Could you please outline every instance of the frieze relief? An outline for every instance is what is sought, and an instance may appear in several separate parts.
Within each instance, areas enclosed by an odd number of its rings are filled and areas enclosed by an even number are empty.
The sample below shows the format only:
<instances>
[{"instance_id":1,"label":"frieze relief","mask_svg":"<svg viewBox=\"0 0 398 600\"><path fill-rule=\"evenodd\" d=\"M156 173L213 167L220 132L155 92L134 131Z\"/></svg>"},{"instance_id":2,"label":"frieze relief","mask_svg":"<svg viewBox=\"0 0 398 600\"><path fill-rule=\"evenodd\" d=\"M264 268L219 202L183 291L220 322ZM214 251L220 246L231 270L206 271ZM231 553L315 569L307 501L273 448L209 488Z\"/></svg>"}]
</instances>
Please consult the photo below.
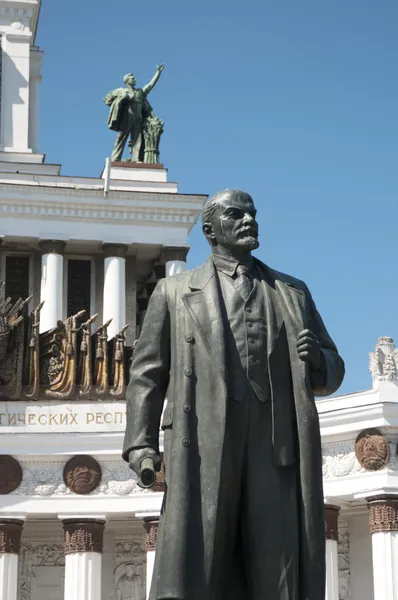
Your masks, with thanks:
<instances>
[{"instance_id":1,"label":"frieze relief","mask_svg":"<svg viewBox=\"0 0 398 600\"><path fill-rule=\"evenodd\" d=\"M322 449L323 473L323 479L336 479L365 473L367 470L361 466L357 459L355 451L355 440L342 444L325 445ZM388 440L389 453L389 457L385 466L389 469L393 469L397 468L397 441Z\"/></svg>"},{"instance_id":2,"label":"frieze relief","mask_svg":"<svg viewBox=\"0 0 398 600\"><path fill-rule=\"evenodd\" d=\"M60 496L73 495L73 492L65 485L63 477L64 468L64 464L35 466L31 464L22 463L23 471L23 478L21 486L12 493L19 495L48 497L49 496ZM120 463L109 464L106 466L102 465L102 477L100 485L87 495L123 496L132 495L136 493L143 493L147 492L137 486L137 478L127 465Z\"/></svg>"},{"instance_id":3,"label":"frieze relief","mask_svg":"<svg viewBox=\"0 0 398 600\"><path fill-rule=\"evenodd\" d=\"M63 550L63 544L49 543L42 543L38 544L28 543L23 543L21 547L20 558L19 562L20 568L19 581L18 600L31 600L33 588L33 580L38 579L38 573L37 568L46 567L60 567L64 568L65 564L65 560Z\"/></svg>"},{"instance_id":4,"label":"frieze relief","mask_svg":"<svg viewBox=\"0 0 398 600\"><path fill-rule=\"evenodd\" d=\"M354 445L354 441L352 444L329 446L324 446L322 450L323 467L323 475L324 479L329 479L345 477L351 475L357 474L361 471L361 467L355 456Z\"/></svg>"},{"instance_id":5,"label":"frieze relief","mask_svg":"<svg viewBox=\"0 0 398 600\"><path fill-rule=\"evenodd\" d=\"M24 496L39 496L44 497L73 495L74 493L65 484L63 475L65 463L50 463L44 462L36 463L21 461L23 476L21 484L12 494ZM141 489L137 484L137 478L129 466L120 460L119 462L101 464L102 476L100 484L87 495L126 496L137 494L148 493L150 490ZM323 446L323 476L325 480L336 479L360 474L366 472L359 463L356 457L354 447L354 440L350 443ZM390 457L386 466L390 469L397 469L396 441L389 441Z\"/></svg>"},{"instance_id":6,"label":"frieze relief","mask_svg":"<svg viewBox=\"0 0 398 600\"><path fill-rule=\"evenodd\" d=\"M117 565L114 572L114 588L112 600L145 600L146 594L146 555L145 548L140 544L130 539L116 542L116 557Z\"/></svg>"},{"instance_id":7,"label":"frieze relief","mask_svg":"<svg viewBox=\"0 0 398 600\"><path fill-rule=\"evenodd\" d=\"M339 585L339 600L350 600L350 574L349 551L349 541L348 524L342 520L339 524L338 557Z\"/></svg>"},{"instance_id":8,"label":"frieze relief","mask_svg":"<svg viewBox=\"0 0 398 600\"><path fill-rule=\"evenodd\" d=\"M145 548L137 542L127 541L121 541L116 543L116 555L117 559L129 559L136 558L140 560L146 557Z\"/></svg>"}]
</instances>

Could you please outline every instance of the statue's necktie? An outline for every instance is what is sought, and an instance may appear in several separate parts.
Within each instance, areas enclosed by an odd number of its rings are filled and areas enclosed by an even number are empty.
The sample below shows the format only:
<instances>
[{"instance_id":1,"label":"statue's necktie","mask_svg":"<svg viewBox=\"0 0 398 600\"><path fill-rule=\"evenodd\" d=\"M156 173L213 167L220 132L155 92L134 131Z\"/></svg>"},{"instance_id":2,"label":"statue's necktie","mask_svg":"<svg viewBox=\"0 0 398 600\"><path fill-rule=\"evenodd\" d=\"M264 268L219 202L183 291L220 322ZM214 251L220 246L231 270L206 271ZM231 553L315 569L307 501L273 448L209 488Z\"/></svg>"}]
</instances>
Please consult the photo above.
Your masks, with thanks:
<instances>
[{"instance_id":1,"label":"statue's necktie","mask_svg":"<svg viewBox=\"0 0 398 600\"><path fill-rule=\"evenodd\" d=\"M247 301L250 295L253 288L252 280L249 275L249 271L247 266L243 264L239 264L236 269L236 274L237 276L235 280L235 288L238 290L245 302Z\"/></svg>"}]
</instances>

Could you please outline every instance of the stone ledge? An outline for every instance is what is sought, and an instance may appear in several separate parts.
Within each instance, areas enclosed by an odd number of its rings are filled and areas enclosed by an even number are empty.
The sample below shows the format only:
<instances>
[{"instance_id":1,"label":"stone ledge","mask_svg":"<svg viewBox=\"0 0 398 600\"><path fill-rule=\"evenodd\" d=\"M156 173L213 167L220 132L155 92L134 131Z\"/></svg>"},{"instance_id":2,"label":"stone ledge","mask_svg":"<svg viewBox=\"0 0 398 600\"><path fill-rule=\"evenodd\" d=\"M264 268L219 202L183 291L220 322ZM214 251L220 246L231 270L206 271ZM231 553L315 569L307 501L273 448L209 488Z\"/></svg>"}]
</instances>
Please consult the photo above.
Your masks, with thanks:
<instances>
[{"instance_id":1,"label":"stone ledge","mask_svg":"<svg viewBox=\"0 0 398 600\"><path fill-rule=\"evenodd\" d=\"M112 167L132 168L157 169L163 169L165 168L163 163L142 163L126 161L118 161L114 162L110 162Z\"/></svg>"}]
</instances>

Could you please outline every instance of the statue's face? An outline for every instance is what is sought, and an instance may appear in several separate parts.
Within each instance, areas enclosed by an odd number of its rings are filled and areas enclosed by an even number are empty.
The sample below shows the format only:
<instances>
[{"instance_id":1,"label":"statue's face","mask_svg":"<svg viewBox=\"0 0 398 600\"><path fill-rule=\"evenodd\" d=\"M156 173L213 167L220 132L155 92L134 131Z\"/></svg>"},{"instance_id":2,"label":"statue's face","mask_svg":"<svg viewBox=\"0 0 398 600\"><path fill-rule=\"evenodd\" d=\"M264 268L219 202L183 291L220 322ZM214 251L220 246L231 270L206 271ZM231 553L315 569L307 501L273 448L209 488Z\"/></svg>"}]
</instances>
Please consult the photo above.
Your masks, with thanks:
<instances>
[{"instance_id":1,"label":"statue's face","mask_svg":"<svg viewBox=\"0 0 398 600\"><path fill-rule=\"evenodd\" d=\"M249 252L259 247L258 236L258 225L256 219L256 210L252 199L249 194L242 192L234 192L225 196L217 202L218 206L213 216L211 225L212 233L218 244L228 249L232 249L238 247Z\"/></svg>"},{"instance_id":2,"label":"statue's face","mask_svg":"<svg viewBox=\"0 0 398 600\"><path fill-rule=\"evenodd\" d=\"M133 87L135 86L136 82L136 80L133 74L129 74L125 79L125 82Z\"/></svg>"}]
</instances>

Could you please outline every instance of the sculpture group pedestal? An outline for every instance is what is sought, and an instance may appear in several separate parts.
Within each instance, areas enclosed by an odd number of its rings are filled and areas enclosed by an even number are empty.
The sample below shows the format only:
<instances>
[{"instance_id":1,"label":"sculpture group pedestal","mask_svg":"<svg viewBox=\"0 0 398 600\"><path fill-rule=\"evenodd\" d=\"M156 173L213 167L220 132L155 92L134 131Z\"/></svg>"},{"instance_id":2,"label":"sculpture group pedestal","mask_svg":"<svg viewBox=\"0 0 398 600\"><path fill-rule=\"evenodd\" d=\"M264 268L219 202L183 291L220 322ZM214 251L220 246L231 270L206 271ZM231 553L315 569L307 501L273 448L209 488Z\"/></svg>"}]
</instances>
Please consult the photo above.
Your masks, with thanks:
<instances>
[{"instance_id":1,"label":"sculpture group pedestal","mask_svg":"<svg viewBox=\"0 0 398 600\"><path fill-rule=\"evenodd\" d=\"M164 169L164 163L153 163L133 162L126 160L124 161L112 161L111 166L115 168L121 167L122 168L129 168L142 169L140 168L149 169Z\"/></svg>"},{"instance_id":2,"label":"sculpture group pedestal","mask_svg":"<svg viewBox=\"0 0 398 600\"><path fill-rule=\"evenodd\" d=\"M167 170L163 164L153 163L154 164L127 161L113 162L107 158L101 177L105 180L105 187L109 187L113 190L125 190L127 186L130 188L132 183L137 185L137 190L158 192L175 193L179 192L177 183L167 181Z\"/></svg>"}]
</instances>

